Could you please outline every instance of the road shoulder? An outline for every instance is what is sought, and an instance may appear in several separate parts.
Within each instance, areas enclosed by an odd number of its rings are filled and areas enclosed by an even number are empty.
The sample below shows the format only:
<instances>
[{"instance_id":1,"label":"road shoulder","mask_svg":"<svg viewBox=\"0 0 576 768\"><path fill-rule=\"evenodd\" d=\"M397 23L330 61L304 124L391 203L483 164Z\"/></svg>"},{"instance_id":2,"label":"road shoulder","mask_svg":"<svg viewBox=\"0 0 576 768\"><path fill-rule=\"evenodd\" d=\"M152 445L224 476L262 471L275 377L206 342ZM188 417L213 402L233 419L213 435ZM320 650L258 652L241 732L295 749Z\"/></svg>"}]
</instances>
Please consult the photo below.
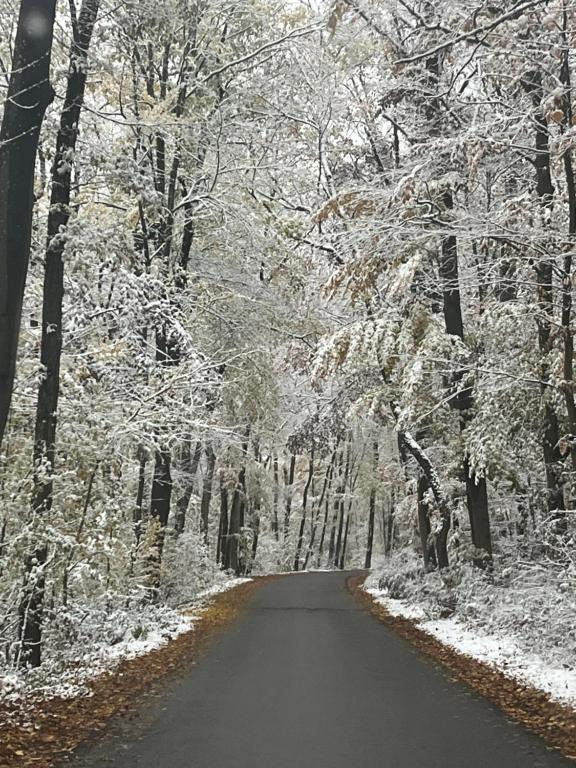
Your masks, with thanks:
<instances>
[{"instance_id":1,"label":"road shoulder","mask_svg":"<svg viewBox=\"0 0 576 768\"><path fill-rule=\"evenodd\" d=\"M551 747L556 749L570 759L576 761L576 712L571 708L553 700L543 692L525 685L492 666L459 652L418 627L415 621L401 616L392 615L368 593L363 589L366 573L351 576L347 581L348 589L360 603L380 621L415 647L417 651L442 668L452 679L466 684L499 708L509 717L538 735Z\"/></svg>"}]
</instances>

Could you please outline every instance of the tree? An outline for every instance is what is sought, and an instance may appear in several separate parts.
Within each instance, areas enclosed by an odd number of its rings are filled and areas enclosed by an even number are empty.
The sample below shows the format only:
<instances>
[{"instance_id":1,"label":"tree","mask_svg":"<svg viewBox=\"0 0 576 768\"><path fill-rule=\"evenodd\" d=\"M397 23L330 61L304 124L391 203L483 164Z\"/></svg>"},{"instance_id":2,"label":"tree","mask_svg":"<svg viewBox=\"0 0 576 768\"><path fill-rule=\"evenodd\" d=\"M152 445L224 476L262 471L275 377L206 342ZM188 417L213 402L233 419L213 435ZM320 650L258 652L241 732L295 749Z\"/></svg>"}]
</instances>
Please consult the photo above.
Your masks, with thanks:
<instances>
[{"instance_id":1,"label":"tree","mask_svg":"<svg viewBox=\"0 0 576 768\"><path fill-rule=\"evenodd\" d=\"M43 302L41 354L42 377L39 385L34 442L34 489L32 503L32 515L40 518L51 508L56 450L56 430L60 381L60 363L62 351L62 313L64 286L64 273L63 256L66 240L65 233L72 212L70 204L73 166L87 77L87 58L100 0L84 0L78 19L74 25L65 99L61 115L52 174L52 186L48 219ZM46 542L39 542L26 563L26 581L20 609L21 661L38 667L41 659L41 632L44 586L44 568L49 554Z\"/></svg>"},{"instance_id":2,"label":"tree","mask_svg":"<svg viewBox=\"0 0 576 768\"><path fill-rule=\"evenodd\" d=\"M0 448L4 437L12 395L25 284L30 256L34 194L34 175L39 136L46 109L52 101L54 94L49 79L56 0L23 0L20 4L11 73L0 133Z\"/></svg>"}]
</instances>

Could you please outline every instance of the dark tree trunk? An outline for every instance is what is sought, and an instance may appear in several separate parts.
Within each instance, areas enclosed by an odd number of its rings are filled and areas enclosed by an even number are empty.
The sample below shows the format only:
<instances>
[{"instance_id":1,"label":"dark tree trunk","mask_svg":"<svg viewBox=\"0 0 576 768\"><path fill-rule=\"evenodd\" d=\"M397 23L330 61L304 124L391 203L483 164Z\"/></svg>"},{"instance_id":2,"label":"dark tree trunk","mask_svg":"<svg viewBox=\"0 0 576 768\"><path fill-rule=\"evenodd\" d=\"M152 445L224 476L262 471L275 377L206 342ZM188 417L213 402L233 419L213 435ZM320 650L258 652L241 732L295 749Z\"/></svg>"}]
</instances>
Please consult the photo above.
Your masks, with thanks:
<instances>
[{"instance_id":1,"label":"dark tree trunk","mask_svg":"<svg viewBox=\"0 0 576 768\"><path fill-rule=\"evenodd\" d=\"M440 264L439 271L443 289L443 311L447 333L457 336L462 339L464 338L459 285L458 262L457 242L455 236L446 236L442 242ZM452 193L448 191L444 193L444 203L447 210L453 210Z\"/></svg>"},{"instance_id":2,"label":"dark tree trunk","mask_svg":"<svg viewBox=\"0 0 576 768\"><path fill-rule=\"evenodd\" d=\"M293 453L290 458L290 463L288 472L285 477L287 492L285 507L284 524L284 541L288 538L290 526L291 511L293 492L293 488L295 469L296 457Z\"/></svg>"},{"instance_id":3,"label":"dark tree trunk","mask_svg":"<svg viewBox=\"0 0 576 768\"><path fill-rule=\"evenodd\" d=\"M2 444L12 396L24 291L30 256L34 194L34 172L40 131L46 109L53 99L54 93L49 81L56 0L21 0L15 40L11 74L0 132L0 449ZM30 646L30 662L38 665L40 658L33 650ZM28 651L23 655L28 658Z\"/></svg>"},{"instance_id":4,"label":"dark tree trunk","mask_svg":"<svg viewBox=\"0 0 576 768\"><path fill-rule=\"evenodd\" d=\"M465 476L467 504L471 528L471 534L474 545L479 552L474 559L475 564L480 567L485 567L491 563L492 555L492 548L490 522L488 511L487 484L484 477L479 477L469 465L469 455L464 455L463 470Z\"/></svg>"},{"instance_id":5,"label":"dark tree trunk","mask_svg":"<svg viewBox=\"0 0 576 768\"><path fill-rule=\"evenodd\" d=\"M257 493L256 497L250 507L250 525L252 533L252 542L251 549L246 568L246 573L251 573L253 568L257 553L260 535L260 522L261 499ZM259 443L256 438L253 442L254 448L254 458L257 463L263 466L264 471L267 465L267 459L263 464Z\"/></svg>"},{"instance_id":6,"label":"dark tree trunk","mask_svg":"<svg viewBox=\"0 0 576 768\"><path fill-rule=\"evenodd\" d=\"M436 560L431 531L430 518L428 504L425 498L426 494L430 488L428 480L424 474L420 474L418 481L417 492L418 516L418 523L424 566L426 570L430 570L436 566Z\"/></svg>"},{"instance_id":7,"label":"dark tree trunk","mask_svg":"<svg viewBox=\"0 0 576 768\"><path fill-rule=\"evenodd\" d=\"M376 491L375 487L372 487L370 492L368 524L367 539L365 561L365 568L367 569L371 568L373 549L375 515L376 497Z\"/></svg>"},{"instance_id":8,"label":"dark tree trunk","mask_svg":"<svg viewBox=\"0 0 576 768\"><path fill-rule=\"evenodd\" d=\"M332 504L334 512L333 516L328 549L327 564L331 563L334 553L335 527L339 505L339 495L341 492L341 482L344 457L344 450L341 448L338 464L337 474L338 482L335 489L334 498ZM325 515L318 553L317 567L320 567L323 550L328 523L330 503L331 501L330 497L327 497L326 502Z\"/></svg>"},{"instance_id":9,"label":"dark tree trunk","mask_svg":"<svg viewBox=\"0 0 576 768\"><path fill-rule=\"evenodd\" d=\"M170 512L171 497L173 484L171 474L171 455L169 450L164 448L155 450L155 461L150 500L150 516L146 555L148 584L150 591L150 600L157 599L161 581L161 566L167 525Z\"/></svg>"},{"instance_id":10,"label":"dark tree trunk","mask_svg":"<svg viewBox=\"0 0 576 768\"><path fill-rule=\"evenodd\" d=\"M99 7L99 0L84 0L73 37L66 91L57 139L52 175L52 186L48 219L43 298L41 356L43 374L39 385L34 438L34 483L32 505L34 515L43 515L51 508L56 444L56 433L62 345L62 315L64 288L63 254L66 240L65 233L71 214L70 204L73 158L77 141L87 75L87 59L93 30ZM22 643L22 660L34 666L40 665L41 620L44 586L44 568L47 556L47 547L41 543L26 564L26 580L20 613L20 628Z\"/></svg>"},{"instance_id":11,"label":"dark tree trunk","mask_svg":"<svg viewBox=\"0 0 576 768\"><path fill-rule=\"evenodd\" d=\"M2 561L3 557L6 547L6 535L8 522L8 518L6 514L3 520L0 529L0 579L3 574Z\"/></svg>"},{"instance_id":12,"label":"dark tree trunk","mask_svg":"<svg viewBox=\"0 0 576 768\"><path fill-rule=\"evenodd\" d=\"M227 570L231 569L236 570L238 566L238 542L233 540L240 535L238 534L239 525L239 511L238 506L240 501L237 486L232 493L230 506L228 531L225 543L226 547L224 559L224 568Z\"/></svg>"},{"instance_id":13,"label":"dark tree trunk","mask_svg":"<svg viewBox=\"0 0 576 768\"><path fill-rule=\"evenodd\" d=\"M133 566L136 553L140 544L143 527L143 506L145 487L147 456L145 450L140 446L138 451L139 467L137 493L135 506L133 512L134 544L131 567Z\"/></svg>"},{"instance_id":14,"label":"dark tree trunk","mask_svg":"<svg viewBox=\"0 0 576 768\"><path fill-rule=\"evenodd\" d=\"M187 437L184 442L180 459L180 469L184 477L184 488L182 493L176 502L176 508L174 524L174 529L177 534L183 533L186 522L186 517L191 498L194 491L197 470L202 451L202 445L201 441L197 441L195 445L194 452L191 451L191 440Z\"/></svg>"},{"instance_id":15,"label":"dark tree trunk","mask_svg":"<svg viewBox=\"0 0 576 768\"><path fill-rule=\"evenodd\" d=\"M443 569L449 567L449 561L447 549L447 542L451 521L451 514L436 472L427 454L408 430L399 429L398 435L407 452L411 453L417 462L427 479L433 494L440 516L441 526L434 534L434 544L438 568ZM393 401L390 405L394 418L398 422L400 410L399 404ZM389 552L391 547L389 541Z\"/></svg>"},{"instance_id":16,"label":"dark tree trunk","mask_svg":"<svg viewBox=\"0 0 576 768\"><path fill-rule=\"evenodd\" d=\"M244 469L242 469L239 474L237 485L233 494L227 543L227 554L226 559L227 567L231 569L239 576L242 571L242 555L240 538L243 525L244 509L243 483L244 477Z\"/></svg>"},{"instance_id":17,"label":"dark tree trunk","mask_svg":"<svg viewBox=\"0 0 576 768\"><path fill-rule=\"evenodd\" d=\"M390 503L390 507L388 511L388 515L386 516L384 511L383 528L385 543L385 554L389 556L394 548L395 528L395 498L392 492Z\"/></svg>"},{"instance_id":18,"label":"dark tree trunk","mask_svg":"<svg viewBox=\"0 0 576 768\"><path fill-rule=\"evenodd\" d=\"M256 558L259 540L260 528L260 508L259 504L255 504L251 512L252 526L252 535L253 533L250 562L248 572L251 572Z\"/></svg>"},{"instance_id":19,"label":"dark tree trunk","mask_svg":"<svg viewBox=\"0 0 576 768\"><path fill-rule=\"evenodd\" d=\"M320 540L319 542L317 559L316 564L320 568L326 534L329 515L330 503L331 499L330 494L327 494L325 502L325 511L322 528Z\"/></svg>"},{"instance_id":20,"label":"dark tree trunk","mask_svg":"<svg viewBox=\"0 0 576 768\"><path fill-rule=\"evenodd\" d=\"M307 481L303 493L302 508L302 512L299 530L298 539L293 569L295 571L299 570L300 559L303 541L306 520L308 495L314 472L314 451L312 448L312 451L309 462L309 468Z\"/></svg>"},{"instance_id":21,"label":"dark tree trunk","mask_svg":"<svg viewBox=\"0 0 576 768\"><path fill-rule=\"evenodd\" d=\"M343 570L345 566L345 562L347 547L349 531L350 519L350 509L346 517L346 521L343 542L342 546L342 550L339 562L339 566L340 570Z\"/></svg>"},{"instance_id":22,"label":"dark tree trunk","mask_svg":"<svg viewBox=\"0 0 576 768\"><path fill-rule=\"evenodd\" d=\"M340 491L338 491L334 502L332 523L330 533L327 560L327 564L332 565L334 561L335 557L336 529L337 530L338 515L340 510L340 499L339 495Z\"/></svg>"},{"instance_id":23,"label":"dark tree trunk","mask_svg":"<svg viewBox=\"0 0 576 768\"><path fill-rule=\"evenodd\" d=\"M548 226L551 218L554 195L550 164L549 132L545 113L542 103L544 96L541 71L535 70L527 73L522 80L523 87L531 96L534 108L535 138L535 150L534 164L536 171L536 190L539 198L544 227ZM554 405L544 398L542 440L546 479L548 511L560 519L563 515L564 505L561 480L561 457L558 445L560 436L558 418ZM544 361L551 349L552 343L551 339L554 315L554 292L553 287L554 259L544 255L536 264L537 296L539 309L538 326L538 339L542 360L540 368L540 376L542 383L542 396L546 397L550 375L549 365Z\"/></svg>"},{"instance_id":24,"label":"dark tree trunk","mask_svg":"<svg viewBox=\"0 0 576 768\"><path fill-rule=\"evenodd\" d=\"M365 568L370 568L371 566L373 547L376 503L376 491L377 475L379 459L379 451L378 442L374 441L372 446L373 454L373 476L370 493L369 507L368 526L367 540L365 562Z\"/></svg>"},{"instance_id":25,"label":"dark tree trunk","mask_svg":"<svg viewBox=\"0 0 576 768\"><path fill-rule=\"evenodd\" d=\"M171 455L169 449L160 449L155 452L155 466L151 492L150 513L151 523L154 527L152 533L149 556L150 562L151 584L152 589L157 591L160 585L160 573L165 536L170 510L172 488L171 467Z\"/></svg>"},{"instance_id":26,"label":"dark tree trunk","mask_svg":"<svg viewBox=\"0 0 576 768\"><path fill-rule=\"evenodd\" d=\"M188 280L188 267L190 258L190 254L194 236L193 211L191 203L184 203L185 217L180 251L175 279L175 286L179 289L183 289L187 286ZM184 196L188 195L185 187L183 191Z\"/></svg>"},{"instance_id":27,"label":"dark tree trunk","mask_svg":"<svg viewBox=\"0 0 576 768\"><path fill-rule=\"evenodd\" d=\"M576 190L571 148L569 144L564 151L563 160L568 198L569 221L567 249L563 259L562 282L562 300L561 323L564 343L563 358L563 390L566 407L569 437L570 467L569 479L567 483L567 507L572 510L576 505L576 406L574 394L574 332L572 326L572 256L576 233ZM573 123L573 118L570 69L569 63L570 49L567 32L568 20L565 6L563 12L563 38L564 46L561 75L561 80L565 87L563 106L565 124L563 128L568 131ZM556 534L565 536L568 531L568 521L565 513L556 514L555 529Z\"/></svg>"},{"instance_id":28,"label":"dark tree trunk","mask_svg":"<svg viewBox=\"0 0 576 768\"><path fill-rule=\"evenodd\" d=\"M209 514L211 501L214 470L216 459L215 453L211 444L208 444L206 448L207 460L206 474L203 481L200 512L201 524L201 530L205 543L208 543Z\"/></svg>"},{"instance_id":29,"label":"dark tree trunk","mask_svg":"<svg viewBox=\"0 0 576 768\"><path fill-rule=\"evenodd\" d=\"M227 543L229 523L228 514L228 490L223 482L221 477L220 484L220 514L218 540L217 553L217 561L225 568L229 567L226 561Z\"/></svg>"},{"instance_id":30,"label":"dark tree trunk","mask_svg":"<svg viewBox=\"0 0 576 768\"><path fill-rule=\"evenodd\" d=\"M66 239L64 234L71 215L70 203L72 176L72 158L76 148L87 75L87 57L100 0L84 0L78 21L71 51L66 93L60 123L52 172L52 187L48 219L43 302L41 357L43 372L39 387L36 417L34 459L35 467L45 463L48 468L46 481L36 478L33 505L35 511L43 511L51 506L52 482L51 476L54 464L60 369L62 345L62 310L64 290L63 255Z\"/></svg>"},{"instance_id":31,"label":"dark tree trunk","mask_svg":"<svg viewBox=\"0 0 576 768\"><path fill-rule=\"evenodd\" d=\"M466 489L468 513L470 521L472 541L476 551L473 562L482 568L491 563L492 549L486 480L484 476L479 476L470 465L469 457L466 452L463 459L463 472ZM464 339L459 283L457 242L455 236L446 236L442 243L440 266L440 274L443 286L443 307L447 334ZM467 387L451 400L451 404L460 412L460 430L463 431L472 418L473 395L471 387ZM443 201L447 211L452 210L453 204L451 191L445 191ZM457 371L453 377L453 386L460 387L465 371Z\"/></svg>"},{"instance_id":32,"label":"dark tree trunk","mask_svg":"<svg viewBox=\"0 0 576 768\"><path fill-rule=\"evenodd\" d=\"M279 520L278 516L279 498L279 481L278 462L278 458L276 454L273 455L273 505L272 524L272 528L276 541L279 541Z\"/></svg>"},{"instance_id":33,"label":"dark tree trunk","mask_svg":"<svg viewBox=\"0 0 576 768\"><path fill-rule=\"evenodd\" d=\"M345 509L344 499L342 498L340 501L338 519L338 525L336 541L333 564L336 568L339 562L341 550L344 525Z\"/></svg>"},{"instance_id":34,"label":"dark tree trunk","mask_svg":"<svg viewBox=\"0 0 576 768\"><path fill-rule=\"evenodd\" d=\"M226 558L226 567L231 568L237 575L241 575L244 565L244 560L241 543L241 535L244 524L244 515L246 495L246 487L245 483L246 473L246 468L245 464L248 451L248 433L242 447L243 459L243 464L239 472L231 506Z\"/></svg>"}]
</instances>

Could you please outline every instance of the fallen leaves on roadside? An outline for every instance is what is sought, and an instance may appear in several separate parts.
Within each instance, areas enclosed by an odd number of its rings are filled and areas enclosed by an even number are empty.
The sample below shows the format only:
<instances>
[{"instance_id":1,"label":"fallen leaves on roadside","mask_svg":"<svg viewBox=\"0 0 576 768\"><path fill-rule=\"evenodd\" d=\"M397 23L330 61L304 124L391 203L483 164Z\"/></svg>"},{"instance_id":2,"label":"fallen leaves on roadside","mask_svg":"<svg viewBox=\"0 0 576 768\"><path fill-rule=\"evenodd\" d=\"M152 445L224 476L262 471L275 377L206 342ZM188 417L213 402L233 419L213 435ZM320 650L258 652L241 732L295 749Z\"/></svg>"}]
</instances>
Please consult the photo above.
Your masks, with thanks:
<instances>
[{"instance_id":1,"label":"fallen leaves on roadside","mask_svg":"<svg viewBox=\"0 0 576 768\"><path fill-rule=\"evenodd\" d=\"M519 681L506 675L496 668L462 653L443 643L417 626L411 619L392 615L370 595L362 589L366 574L350 576L347 583L350 591L371 613L414 646L418 651L449 671L451 679L463 682L492 702L508 716L537 734L551 746L563 753L567 758L576 761L576 712L570 707L553 700L544 692L524 685Z\"/></svg>"},{"instance_id":2,"label":"fallen leaves on roadside","mask_svg":"<svg viewBox=\"0 0 576 768\"><path fill-rule=\"evenodd\" d=\"M193 628L163 646L144 655L123 660L111 671L96 678L88 683L88 695L72 698L55 698L26 702L26 706L5 703L0 706L0 768L51 768L66 758L82 742L101 731L113 717L130 712L137 707L144 692L149 693L156 684L190 664L212 636L235 618L262 579L256 579L215 596L206 608L194 613L199 616Z\"/></svg>"}]
</instances>

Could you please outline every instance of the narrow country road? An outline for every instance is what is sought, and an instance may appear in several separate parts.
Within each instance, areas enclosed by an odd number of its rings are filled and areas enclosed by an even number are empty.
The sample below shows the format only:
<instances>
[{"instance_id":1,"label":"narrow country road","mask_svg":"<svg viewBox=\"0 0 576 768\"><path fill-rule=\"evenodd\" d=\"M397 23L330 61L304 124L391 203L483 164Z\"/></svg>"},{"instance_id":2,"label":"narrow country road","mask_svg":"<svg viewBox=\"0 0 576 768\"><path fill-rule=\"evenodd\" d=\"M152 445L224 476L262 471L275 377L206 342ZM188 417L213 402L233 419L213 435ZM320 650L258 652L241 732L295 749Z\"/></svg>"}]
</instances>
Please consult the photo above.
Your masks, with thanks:
<instances>
[{"instance_id":1,"label":"narrow country road","mask_svg":"<svg viewBox=\"0 0 576 768\"><path fill-rule=\"evenodd\" d=\"M339 573L299 574L263 584L241 619L222 635L177 684L146 708L137 724L85 751L73 762L74 768L344 768L512 768L555 767L574 765L549 751L539 740L507 721L501 713L419 657L410 646L358 606L345 587L346 574Z\"/></svg>"}]
</instances>

